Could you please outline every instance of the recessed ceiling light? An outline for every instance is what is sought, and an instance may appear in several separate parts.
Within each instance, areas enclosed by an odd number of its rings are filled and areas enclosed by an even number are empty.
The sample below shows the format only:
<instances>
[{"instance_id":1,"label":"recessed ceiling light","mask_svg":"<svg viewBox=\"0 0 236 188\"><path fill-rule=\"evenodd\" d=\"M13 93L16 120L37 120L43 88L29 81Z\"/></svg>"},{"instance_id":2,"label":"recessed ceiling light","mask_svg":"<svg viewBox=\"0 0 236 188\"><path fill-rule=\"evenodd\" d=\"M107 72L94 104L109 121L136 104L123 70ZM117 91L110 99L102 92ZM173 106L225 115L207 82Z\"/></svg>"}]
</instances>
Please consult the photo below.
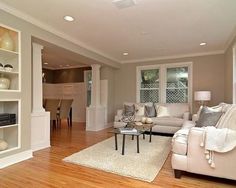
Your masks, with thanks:
<instances>
[{"instance_id":1,"label":"recessed ceiling light","mask_svg":"<svg viewBox=\"0 0 236 188\"><path fill-rule=\"evenodd\" d=\"M203 42L199 44L201 45L199 46L204 46L208 43L205 42Z\"/></svg>"},{"instance_id":2,"label":"recessed ceiling light","mask_svg":"<svg viewBox=\"0 0 236 188\"><path fill-rule=\"evenodd\" d=\"M123 55L126 56L130 53L127 52L124 52Z\"/></svg>"},{"instance_id":3,"label":"recessed ceiling light","mask_svg":"<svg viewBox=\"0 0 236 188\"><path fill-rule=\"evenodd\" d=\"M143 31L139 34L144 35L148 35L149 33L145 31Z\"/></svg>"},{"instance_id":4,"label":"recessed ceiling light","mask_svg":"<svg viewBox=\"0 0 236 188\"><path fill-rule=\"evenodd\" d=\"M43 63L46 65L48 65L48 63L46 62Z\"/></svg>"},{"instance_id":5,"label":"recessed ceiling light","mask_svg":"<svg viewBox=\"0 0 236 188\"><path fill-rule=\"evenodd\" d=\"M65 17L64 15L64 20L71 22L75 20L74 19L72 16L66 15Z\"/></svg>"}]
</instances>

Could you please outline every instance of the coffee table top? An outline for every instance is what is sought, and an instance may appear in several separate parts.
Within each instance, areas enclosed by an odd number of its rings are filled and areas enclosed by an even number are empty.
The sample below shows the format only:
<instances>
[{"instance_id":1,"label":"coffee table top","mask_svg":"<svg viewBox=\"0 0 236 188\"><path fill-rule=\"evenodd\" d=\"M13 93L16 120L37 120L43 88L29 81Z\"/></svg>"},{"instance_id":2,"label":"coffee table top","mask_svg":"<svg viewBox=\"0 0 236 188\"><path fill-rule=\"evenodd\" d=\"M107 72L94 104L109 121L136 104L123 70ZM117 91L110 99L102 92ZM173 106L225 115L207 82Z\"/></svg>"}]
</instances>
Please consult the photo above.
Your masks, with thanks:
<instances>
[{"instance_id":1,"label":"coffee table top","mask_svg":"<svg viewBox=\"0 0 236 188\"><path fill-rule=\"evenodd\" d=\"M115 128L111 131L109 131L109 133L122 134L128 135L132 135L137 136L144 133L146 131L148 131L156 124L152 123L148 124L136 125L135 122L129 122L126 127L131 128L135 128L137 131L137 133L127 132L120 132L119 128Z\"/></svg>"},{"instance_id":2,"label":"coffee table top","mask_svg":"<svg viewBox=\"0 0 236 188\"><path fill-rule=\"evenodd\" d=\"M139 131L139 129L136 133L132 132L134 133L130 132L120 132L119 128L115 128L111 131L109 131L109 133L120 134L127 135L131 135L138 136L144 133L146 131Z\"/></svg>"}]
</instances>

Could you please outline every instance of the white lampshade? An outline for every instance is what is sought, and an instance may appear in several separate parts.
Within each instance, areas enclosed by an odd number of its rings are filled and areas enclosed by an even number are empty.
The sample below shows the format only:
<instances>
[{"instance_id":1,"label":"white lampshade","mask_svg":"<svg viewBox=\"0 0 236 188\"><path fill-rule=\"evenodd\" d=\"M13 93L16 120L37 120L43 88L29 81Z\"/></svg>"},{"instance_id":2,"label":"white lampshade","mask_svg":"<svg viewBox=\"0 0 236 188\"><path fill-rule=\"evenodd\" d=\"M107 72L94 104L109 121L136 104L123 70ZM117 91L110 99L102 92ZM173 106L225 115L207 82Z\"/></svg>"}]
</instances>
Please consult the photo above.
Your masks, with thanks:
<instances>
[{"instance_id":1,"label":"white lampshade","mask_svg":"<svg viewBox=\"0 0 236 188\"><path fill-rule=\"evenodd\" d=\"M211 99L211 92L209 91L197 91L194 93L194 97L195 101L210 101Z\"/></svg>"}]
</instances>

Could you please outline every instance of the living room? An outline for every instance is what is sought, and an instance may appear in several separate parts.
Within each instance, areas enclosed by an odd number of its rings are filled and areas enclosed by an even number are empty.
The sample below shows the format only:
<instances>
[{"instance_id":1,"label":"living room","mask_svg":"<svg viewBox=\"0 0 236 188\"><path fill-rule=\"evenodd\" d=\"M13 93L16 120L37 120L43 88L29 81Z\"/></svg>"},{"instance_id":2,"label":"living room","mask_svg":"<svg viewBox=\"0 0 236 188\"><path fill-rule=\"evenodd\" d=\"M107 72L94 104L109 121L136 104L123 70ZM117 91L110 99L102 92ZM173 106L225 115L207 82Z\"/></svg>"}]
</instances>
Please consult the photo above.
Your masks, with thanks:
<instances>
[{"instance_id":1,"label":"living room","mask_svg":"<svg viewBox=\"0 0 236 188\"><path fill-rule=\"evenodd\" d=\"M180 133L186 122L194 122L193 114L197 114L202 103L210 107L219 107L223 111L222 103L234 104L236 100L236 75L235 71L236 61L236 2L232 0L226 2L211 0L207 1L139 0L70 1L15 1L0 0L0 34L1 54L0 63L4 66L0 70L2 80L12 80L9 89L0 89L0 113L16 113L16 124L8 126L0 126L0 172L1 178L0 187L25 187L29 186L44 187L113 187L235 187L235 176L234 161L230 162L236 149L223 153L211 152L210 160L214 154L215 167L208 166L207 160L199 160L199 169L191 166L191 159L194 165L198 164L194 159L200 156L194 152L202 152L201 158L205 157L204 150L198 142L201 151L188 149L183 156L188 159L189 169L185 168L185 162L171 146L178 141ZM84 122L74 122L70 132L65 121L61 128L50 133L50 114L43 109L42 74L42 49L46 49L47 44L57 46L66 51L70 52L71 60L92 68L92 82L91 105L87 107ZM148 129L139 137L139 133L132 136L134 141L127 136L125 142L122 136L114 132L113 125L123 126L136 121L140 123L147 112L146 105L140 105L148 102L152 103L151 107L154 112L155 119L161 107L157 104L173 104L176 112L180 112L182 107L173 103L184 103L188 105L188 118L181 120L180 126L174 129L159 129L161 125L153 120L151 127L153 132L152 138ZM131 119L125 119L123 111L119 114L119 110L124 108L125 104L134 109ZM10 38L14 38L15 50L9 48ZM208 95L199 100L199 91L205 91ZM149 165L152 154L155 154L155 165ZM13 65L13 72L8 72L7 63ZM139 107L142 112L139 120L136 120ZM116 136L118 137L117 150L114 149ZM174 177L181 171L183 172L180 179ZM180 119L175 119L170 122L176 123ZM180 159L181 165L177 162L173 159ZM9 60L15 58L9 61L4 59L5 54ZM175 116L165 114L163 118L170 116ZM149 143L149 136L153 139ZM115 119L118 114L121 118ZM107 143L110 147L101 144ZM156 143L157 147L151 148ZM228 162L222 164L222 160ZM102 85L103 80L106 86Z\"/></svg>"}]
</instances>

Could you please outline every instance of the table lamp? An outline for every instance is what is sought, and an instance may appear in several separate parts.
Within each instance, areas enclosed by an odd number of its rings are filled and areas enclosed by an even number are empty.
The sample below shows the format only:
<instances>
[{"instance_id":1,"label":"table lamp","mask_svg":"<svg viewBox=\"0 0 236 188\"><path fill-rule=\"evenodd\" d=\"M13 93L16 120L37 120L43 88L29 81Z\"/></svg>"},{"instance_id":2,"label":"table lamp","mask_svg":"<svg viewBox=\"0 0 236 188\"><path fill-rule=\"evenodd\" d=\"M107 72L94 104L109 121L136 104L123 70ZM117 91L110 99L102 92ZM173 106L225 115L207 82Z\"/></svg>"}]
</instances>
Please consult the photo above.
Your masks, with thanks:
<instances>
[{"instance_id":1,"label":"table lamp","mask_svg":"<svg viewBox=\"0 0 236 188\"><path fill-rule=\"evenodd\" d=\"M205 106L207 102L211 100L211 92L209 91L195 91L194 96L195 101L197 101L201 104L199 105Z\"/></svg>"}]
</instances>

